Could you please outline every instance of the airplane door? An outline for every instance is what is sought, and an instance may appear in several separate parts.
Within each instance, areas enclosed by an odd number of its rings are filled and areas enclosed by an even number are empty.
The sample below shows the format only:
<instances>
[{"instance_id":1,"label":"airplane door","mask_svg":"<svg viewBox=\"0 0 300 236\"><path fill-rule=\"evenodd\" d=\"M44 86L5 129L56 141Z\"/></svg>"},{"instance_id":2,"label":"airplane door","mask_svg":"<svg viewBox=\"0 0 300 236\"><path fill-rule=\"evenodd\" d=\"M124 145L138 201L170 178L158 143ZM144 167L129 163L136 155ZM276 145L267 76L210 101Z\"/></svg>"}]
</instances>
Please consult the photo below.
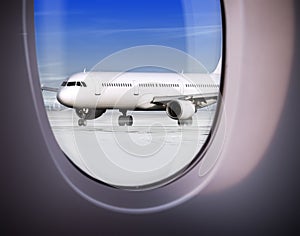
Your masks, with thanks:
<instances>
[{"instance_id":1,"label":"airplane door","mask_svg":"<svg viewBox=\"0 0 300 236\"><path fill-rule=\"evenodd\" d=\"M101 81L95 81L95 95L101 95L102 86L100 85L102 84Z\"/></svg>"},{"instance_id":2,"label":"airplane door","mask_svg":"<svg viewBox=\"0 0 300 236\"><path fill-rule=\"evenodd\" d=\"M184 84L182 80L178 79L179 88L180 94L184 94Z\"/></svg>"},{"instance_id":3,"label":"airplane door","mask_svg":"<svg viewBox=\"0 0 300 236\"><path fill-rule=\"evenodd\" d=\"M134 95L139 95L139 87L137 82L135 81L133 81L134 93Z\"/></svg>"}]
</instances>

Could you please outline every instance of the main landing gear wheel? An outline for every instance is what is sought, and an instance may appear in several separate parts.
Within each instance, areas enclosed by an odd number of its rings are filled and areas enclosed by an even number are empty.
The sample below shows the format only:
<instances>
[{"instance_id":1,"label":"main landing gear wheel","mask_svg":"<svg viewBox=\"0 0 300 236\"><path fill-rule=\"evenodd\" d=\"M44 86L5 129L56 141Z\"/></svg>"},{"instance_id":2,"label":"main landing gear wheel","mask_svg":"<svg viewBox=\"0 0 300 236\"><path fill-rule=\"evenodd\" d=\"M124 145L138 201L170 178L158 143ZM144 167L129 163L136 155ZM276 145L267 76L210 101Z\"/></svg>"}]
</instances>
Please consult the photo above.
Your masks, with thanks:
<instances>
[{"instance_id":1,"label":"main landing gear wheel","mask_svg":"<svg viewBox=\"0 0 300 236\"><path fill-rule=\"evenodd\" d=\"M78 121L78 125L81 126L86 126L87 125L87 121L84 119L79 119Z\"/></svg>"},{"instance_id":2,"label":"main landing gear wheel","mask_svg":"<svg viewBox=\"0 0 300 236\"><path fill-rule=\"evenodd\" d=\"M129 116L126 117L128 117L127 124L128 126L132 126L133 124L133 118L130 114Z\"/></svg>"},{"instance_id":3,"label":"main landing gear wheel","mask_svg":"<svg viewBox=\"0 0 300 236\"><path fill-rule=\"evenodd\" d=\"M119 126L123 126L127 125L128 126L132 126L133 124L133 118L130 114L129 116L128 116L123 115L119 116L118 122Z\"/></svg>"},{"instance_id":4,"label":"main landing gear wheel","mask_svg":"<svg viewBox=\"0 0 300 236\"><path fill-rule=\"evenodd\" d=\"M127 125L128 126L132 126L133 124L133 117L131 115L127 116L127 110L120 109L119 111L123 114L120 116L119 117L118 122L119 126L123 126Z\"/></svg>"},{"instance_id":5,"label":"main landing gear wheel","mask_svg":"<svg viewBox=\"0 0 300 236\"><path fill-rule=\"evenodd\" d=\"M193 121L191 117L190 119L180 120L178 120L178 125L181 126L185 126L183 125L190 126L191 126Z\"/></svg>"}]
</instances>

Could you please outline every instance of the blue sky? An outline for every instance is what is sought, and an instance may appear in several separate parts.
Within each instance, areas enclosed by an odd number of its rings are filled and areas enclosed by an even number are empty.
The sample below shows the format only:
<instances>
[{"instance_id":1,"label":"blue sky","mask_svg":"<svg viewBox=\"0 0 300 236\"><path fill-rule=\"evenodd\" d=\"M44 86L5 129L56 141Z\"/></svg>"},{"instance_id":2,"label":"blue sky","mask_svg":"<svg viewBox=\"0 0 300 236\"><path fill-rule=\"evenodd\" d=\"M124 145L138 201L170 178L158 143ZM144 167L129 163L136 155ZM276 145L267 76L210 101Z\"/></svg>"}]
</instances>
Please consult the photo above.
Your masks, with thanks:
<instances>
[{"instance_id":1,"label":"blue sky","mask_svg":"<svg viewBox=\"0 0 300 236\"><path fill-rule=\"evenodd\" d=\"M91 0L87 1L57 0L35 0L35 22L37 53L38 63L41 80L48 82L61 80L76 72L81 71L85 68L90 69L100 61L113 53L130 47L146 45L160 45L175 48L190 54L206 66L207 70L212 70L217 62L220 53L221 37L221 26L220 5L218 0L114 0Z\"/></svg>"}]
</instances>

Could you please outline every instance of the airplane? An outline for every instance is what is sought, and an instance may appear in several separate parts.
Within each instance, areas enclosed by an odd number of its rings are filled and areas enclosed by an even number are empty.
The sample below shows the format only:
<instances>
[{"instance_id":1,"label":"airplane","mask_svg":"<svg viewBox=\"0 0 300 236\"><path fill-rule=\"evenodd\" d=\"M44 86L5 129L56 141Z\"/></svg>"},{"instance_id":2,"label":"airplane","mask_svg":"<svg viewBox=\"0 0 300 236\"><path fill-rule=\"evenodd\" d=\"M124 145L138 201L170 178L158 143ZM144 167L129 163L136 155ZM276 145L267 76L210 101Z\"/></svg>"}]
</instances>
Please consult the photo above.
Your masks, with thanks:
<instances>
[{"instance_id":1,"label":"airplane","mask_svg":"<svg viewBox=\"0 0 300 236\"><path fill-rule=\"evenodd\" d=\"M219 85L222 59L220 59L215 69L212 73L203 74L197 73L185 73L129 72L82 72L74 74L65 81L63 81L60 88L51 88L46 86L42 86L42 91L57 92L56 99L64 106L75 109L76 113L80 119L78 121L78 126L87 126L87 120L97 119L109 109L117 109L123 114L119 116L118 122L119 126L133 126L133 117L126 112L132 110L139 111L158 111L165 110L168 116L172 119L177 120L178 125L192 125L192 117L197 110L213 104L217 102L219 94Z\"/></svg>"}]
</instances>

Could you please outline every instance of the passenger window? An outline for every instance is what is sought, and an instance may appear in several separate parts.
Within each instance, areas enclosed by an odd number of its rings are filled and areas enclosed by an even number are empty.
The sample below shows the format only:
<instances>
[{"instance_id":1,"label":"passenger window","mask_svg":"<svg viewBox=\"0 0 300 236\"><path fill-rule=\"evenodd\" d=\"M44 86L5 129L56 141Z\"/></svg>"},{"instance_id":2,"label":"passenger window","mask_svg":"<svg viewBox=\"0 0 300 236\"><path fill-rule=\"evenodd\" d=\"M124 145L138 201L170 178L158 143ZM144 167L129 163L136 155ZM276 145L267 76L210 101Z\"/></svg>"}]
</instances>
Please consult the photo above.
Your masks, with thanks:
<instances>
[{"instance_id":1,"label":"passenger window","mask_svg":"<svg viewBox=\"0 0 300 236\"><path fill-rule=\"evenodd\" d=\"M208 138L212 137L211 128L214 122L219 96L218 91L203 88L218 88L221 81L220 70L215 70L222 52L222 22L220 0L174 0L170 1L152 0L97 1L69 0L51 1L35 0L35 25L36 47L40 82L46 86L57 88L66 86L71 88L61 88L57 93L43 92L44 103L53 132L58 144L69 160L84 173L101 183L123 189L142 189L158 187L178 178L187 172L193 164L200 160L200 150L204 150ZM206 92L212 97L204 104L202 96ZM73 86L88 87L88 88L72 89Z\"/></svg>"}]
</instances>

